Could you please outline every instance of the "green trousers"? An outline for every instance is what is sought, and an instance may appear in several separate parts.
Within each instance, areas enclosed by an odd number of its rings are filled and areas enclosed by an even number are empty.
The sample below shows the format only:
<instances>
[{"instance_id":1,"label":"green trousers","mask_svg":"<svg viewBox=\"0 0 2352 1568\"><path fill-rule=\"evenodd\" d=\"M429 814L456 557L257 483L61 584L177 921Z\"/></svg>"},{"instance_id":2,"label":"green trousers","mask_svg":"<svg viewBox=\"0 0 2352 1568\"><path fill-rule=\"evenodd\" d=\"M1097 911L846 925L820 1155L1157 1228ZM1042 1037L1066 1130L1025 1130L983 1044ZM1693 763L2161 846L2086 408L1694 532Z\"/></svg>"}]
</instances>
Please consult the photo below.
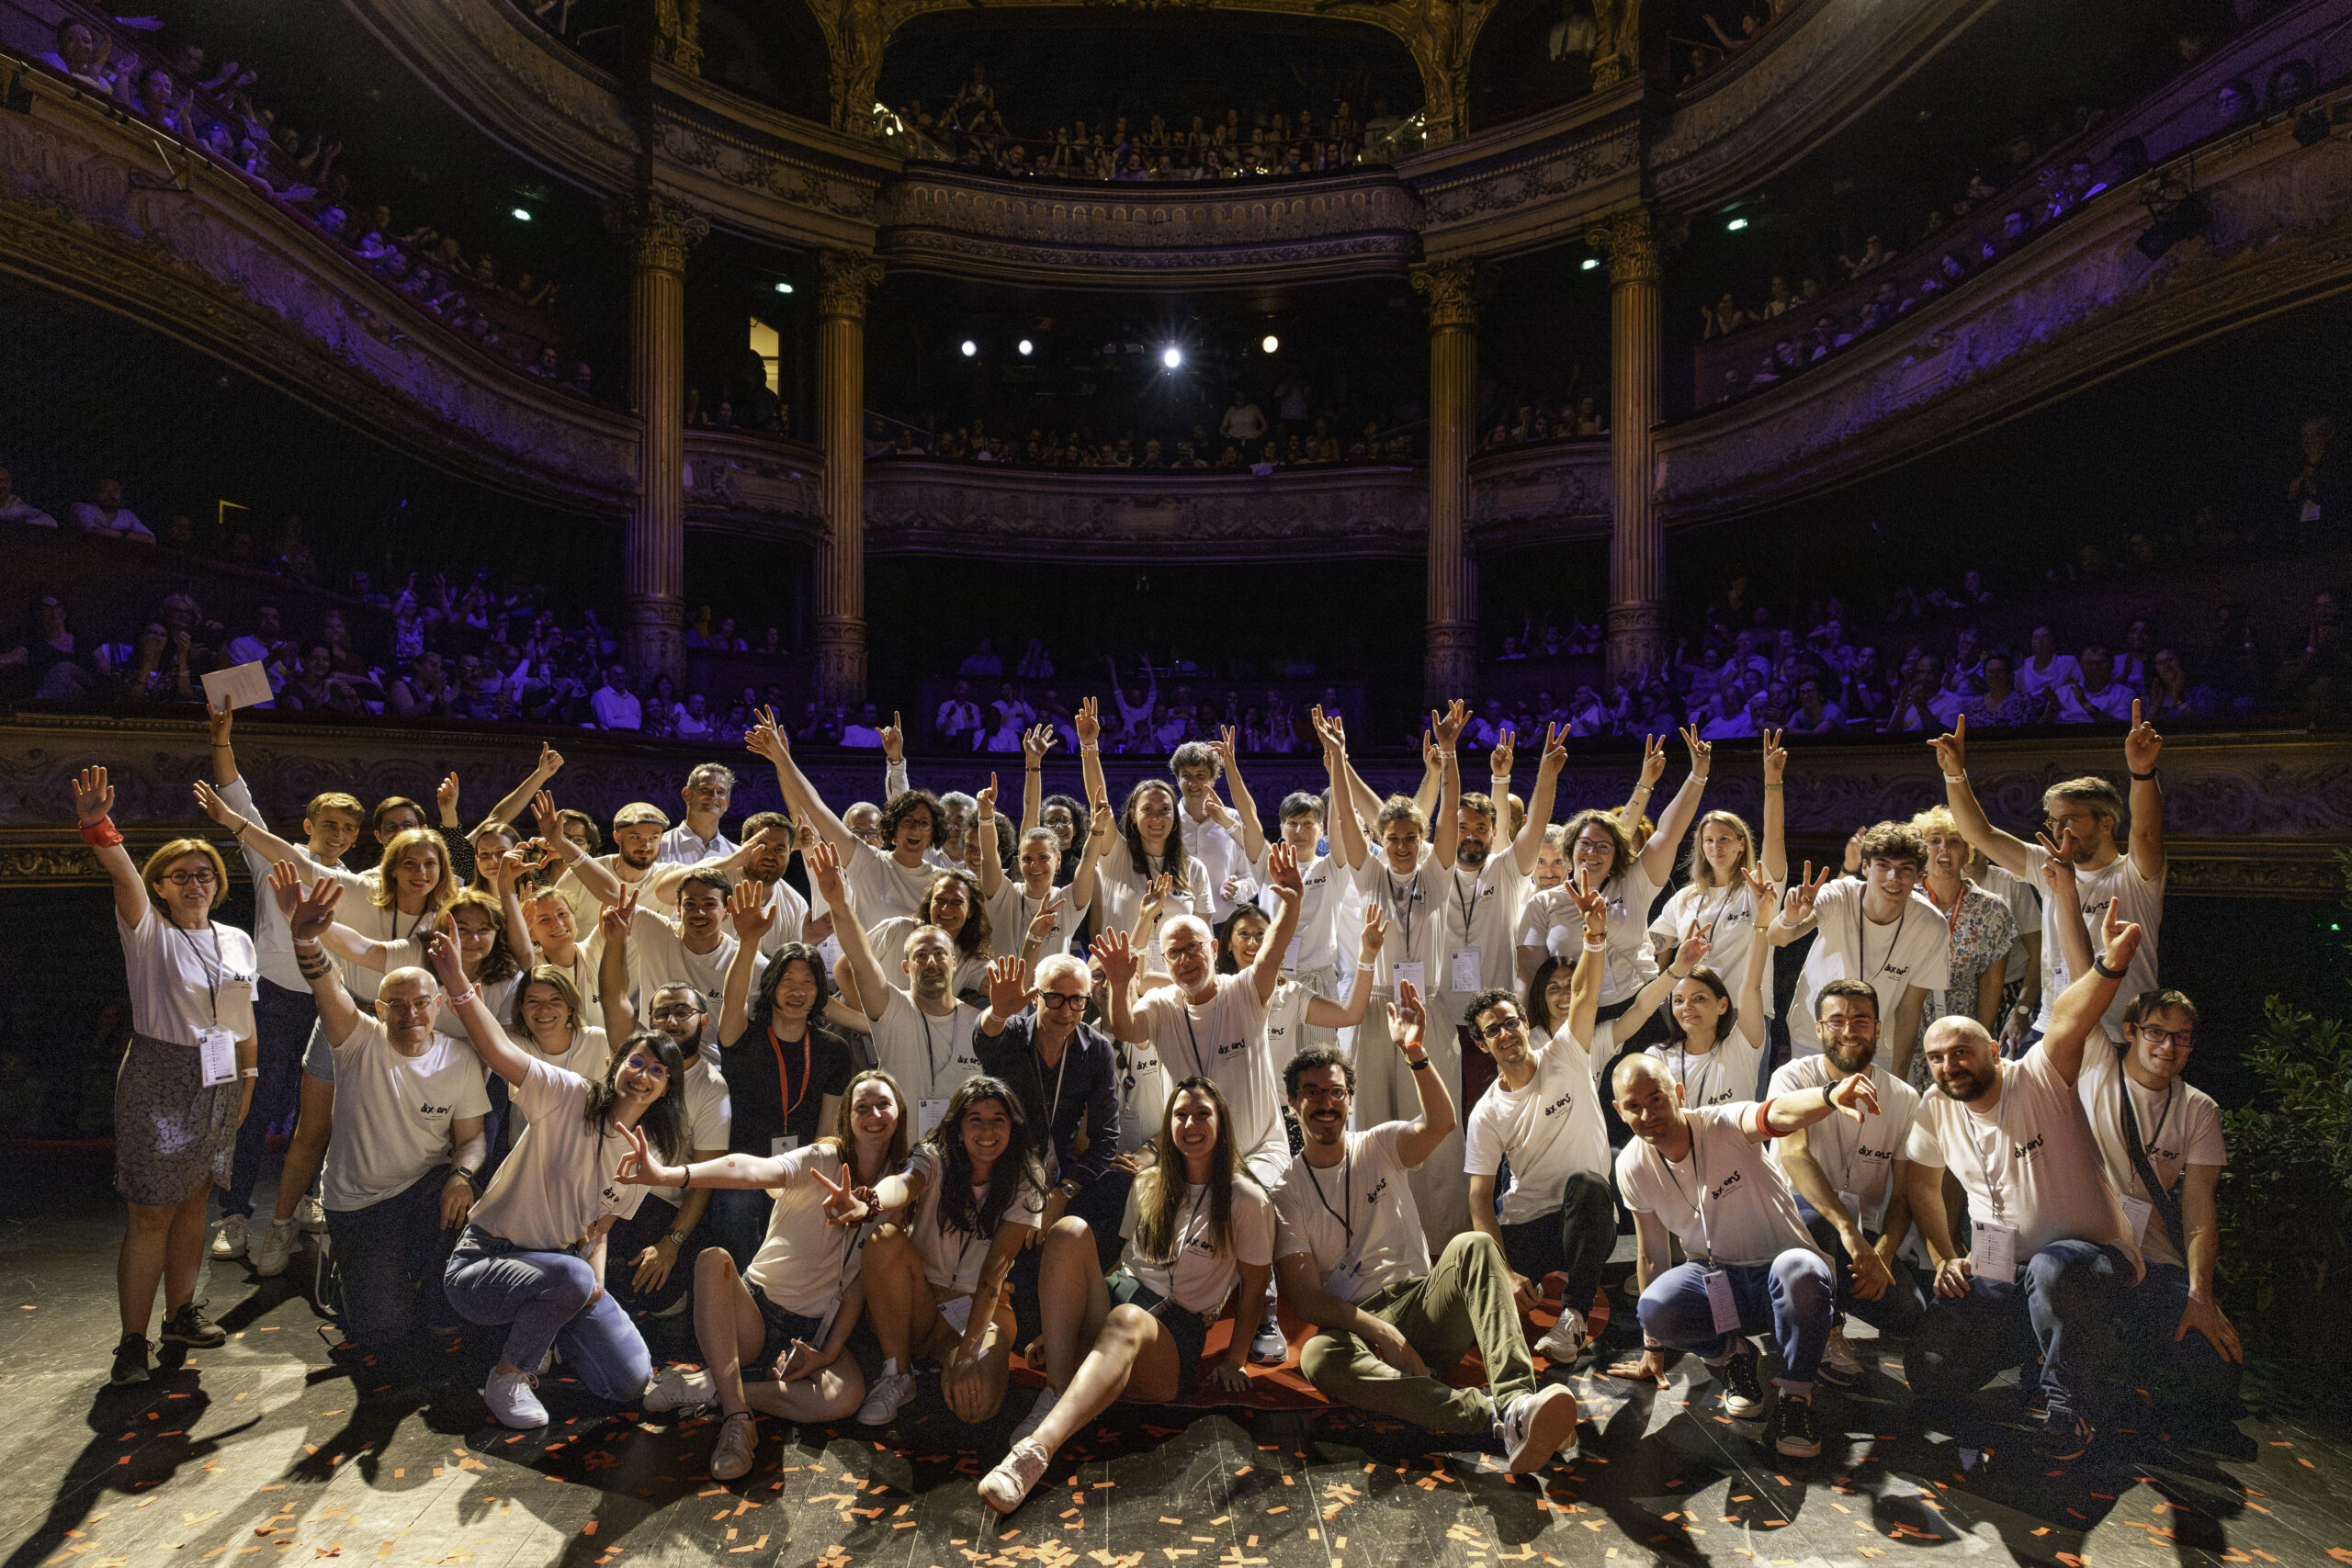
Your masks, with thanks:
<instances>
[{"instance_id":1,"label":"green trousers","mask_svg":"<svg viewBox=\"0 0 2352 1568\"><path fill-rule=\"evenodd\" d=\"M1428 1276L1390 1285L1359 1304L1361 1310L1395 1325L1430 1370L1430 1375L1407 1376L1383 1361L1356 1335L1325 1332L1309 1340L1302 1351L1301 1369L1313 1386L1338 1402L1446 1433L1486 1432L1498 1410L1536 1385L1531 1353L1520 1322L1509 1266L1498 1244L1481 1232L1455 1235ZM1480 1350L1489 1382L1487 1390L1452 1388L1436 1376L1453 1368L1474 1344Z\"/></svg>"}]
</instances>

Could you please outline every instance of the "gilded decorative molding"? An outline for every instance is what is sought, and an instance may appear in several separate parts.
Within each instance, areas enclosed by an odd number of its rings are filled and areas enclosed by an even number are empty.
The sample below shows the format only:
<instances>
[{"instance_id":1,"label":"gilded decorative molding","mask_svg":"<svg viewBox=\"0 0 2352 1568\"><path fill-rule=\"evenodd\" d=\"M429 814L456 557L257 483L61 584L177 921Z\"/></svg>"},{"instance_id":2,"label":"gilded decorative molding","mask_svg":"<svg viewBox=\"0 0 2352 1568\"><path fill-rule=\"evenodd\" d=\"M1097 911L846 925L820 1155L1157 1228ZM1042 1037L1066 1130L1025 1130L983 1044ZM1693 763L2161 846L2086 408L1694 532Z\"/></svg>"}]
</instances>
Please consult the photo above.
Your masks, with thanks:
<instances>
[{"instance_id":1,"label":"gilded decorative molding","mask_svg":"<svg viewBox=\"0 0 2352 1568\"><path fill-rule=\"evenodd\" d=\"M622 505L634 472L636 418L530 377L446 329L302 219L257 193L241 178L198 159L183 164L187 190L155 188L155 141L142 125L115 118L29 73L20 85L34 95L34 113L0 115L0 266L62 294L102 306L164 332L439 468L527 499L604 511Z\"/></svg>"},{"instance_id":2,"label":"gilded decorative molding","mask_svg":"<svg viewBox=\"0 0 2352 1568\"><path fill-rule=\"evenodd\" d=\"M625 243L636 271L662 270L684 274L689 251L710 231L709 219L685 202L654 190L638 190L607 197L601 207L605 228Z\"/></svg>"},{"instance_id":3,"label":"gilded decorative molding","mask_svg":"<svg viewBox=\"0 0 2352 1568\"><path fill-rule=\"evenodd\" d=\"M885 265L872 256L843 251L820 252L818 302L820 315L863 322L872 291L885 276Z\"/></svg>"},{"instance_id":4,"label":"gilded decorative molding","mask_svg":"<svg viewBox=\"0 0 2352 1568\"><path fill-rule=\"evenodd\" d=\"M1599 130L1580 119L1533 144L1511 148L1498 157L1440 167L1417 160L1405 171L1421 197L1425 243L1492 254L1502 247L1521 248L1583 228L1585 216L1596 206L1623 199L1623 184L1637 178L1642 162L1638 126L1612 112Z\"/></svg>"},{"instance_id":5,"label":"gilded decorative molding","mask_svg":"<svg viewBox=\"0 0 2352 1568\"><path fill-rule=\"evenodd\" d=\"M1596 41L1590 71L1595 91L1604 91L1619 85L1639 70L1643 0L1593 0Z\"/></svg>"},{"instance_id":6,"label":"gilded decorative molding","mask_svg":"<svg viewBox=\"0 0 2352 1568\"><path fill-rule=\"evenodd\" d=\"M1659 238L1651 209L1637 205L1597 221L1589 231L1588 242L1606 255L1612 287L1639 283L1658 284L1662 279L1662 257Z\"/></svg>"},{"instance_id":7,"label":"gilded decorative molding","mask_svg":"<svg viewBox=\"0 0 2352 1568\"><path fill-rule=\"evenodd\" d=\"M1482 283L1476 263L1469 258L1421 264L1411 268L1410 278L1413 289L1423 296L1431 332L1451 328L1476 329Z\"/></svg>"},{"instance_id":8,"label":"gilded decorative molding","mask_svg":"<svg viewBox=\"0 0 2352 1568\"><path fill-rule=\"evenodd\" d=\"M699 74L703 55L700 39L701 0L655 0L653 13L655 31L654 47L657 58L673 69L690 74Z\"/></svg>"},{"instance_id":9,"label":"gilded decorative molding","mask_svg":"<svg viewBox=\"0 0 2352 1568\"><path fill-rule=\"evenodd\" d=\"M892 265L965 276L1035 284L1043 274L1064 285L1180 291L1199 287L1206 276L1224 286L1313 278L1323 282L1360 276L1396 277L1404 273L1418 246L1411 234L1378 234L1220 250L1151 251L1062 247L984 239L947 232L902 231L889 236L888 255Z\"/></svg>"},{"instance_id":10,"label":"gilded decorative molding","mask_svg":"<svg viewBox=\"0 0 2352 1568\"><path fill-rule=\"evenodd\" d=\"M1661 507L1672 523L1728 517L1784 504L1936 450L2125 369L2284 309L2352 289L2352 146L2334 137L2303 148L2281 122L2198 155L2197 186L2214 213L2207 238L2184 242L2153 263L2134 244L2149 222L2136 185L2108 191L2048 235L2003 259L1967 285L1900 318L1897 325L1775 390L1709 411L1657 433Z\"/></svg>"},{"instance_id":11,"label":"gilded decorative molding","mask_svg":"<svg viewBox=\"0 0 2352 1568\"><path fill-rule=\"evenodd\" d=\"M1566 538L1607 535L1613 508L1609 446L1605 437L1478 455L1470 463L1472 495L1467 528L1471 543L1482 551L1500 550L1555 543Z\"/></svg>"},{"instance_id":12,"label":"gilded decorative molding","mask_svg":"<svg viewBox=\"0 0 2352 1568\"><path fill-rule=\"evenodd\" d=\"M812 541L823 532L820 493L824 457L815 447L735 433L695 428L685 431L686 513L690 524L721 530Z\"/></svg>"}]
</instances>

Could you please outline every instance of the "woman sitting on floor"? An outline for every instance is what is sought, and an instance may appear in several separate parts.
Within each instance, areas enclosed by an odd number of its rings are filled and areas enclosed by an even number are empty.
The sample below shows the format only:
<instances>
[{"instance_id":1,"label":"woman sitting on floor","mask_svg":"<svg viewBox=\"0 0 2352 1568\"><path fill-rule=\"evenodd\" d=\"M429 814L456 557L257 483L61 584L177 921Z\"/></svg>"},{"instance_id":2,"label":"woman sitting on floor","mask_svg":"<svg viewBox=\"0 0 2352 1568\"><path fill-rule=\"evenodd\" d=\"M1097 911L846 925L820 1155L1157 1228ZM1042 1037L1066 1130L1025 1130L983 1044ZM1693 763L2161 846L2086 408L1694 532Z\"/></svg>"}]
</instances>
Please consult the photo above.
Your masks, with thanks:
<instances>
[{"instance_id":1,"label":"woman sitting on floor","mask_svg":"<svg viewBox=\"0 0 2352 1568\"><path fill-rule=\"evenodd\" d=\"M724 1415L710 1465L713 1479L732 1482L749 1472L756 1445L755 1408L797 1425L842 1420L857 1408L865 1393L861 1369L841 1352L864 1307L860 1227L834 1218L908 1160L904 1095L889 1073L868 1068L847 1085L832 1134L774 1157L737 1153L680 1168L662 1164L632 1129L633 1152L618 1171L621 1181L644 1185L763 1190L775 1198L763 1244L740 1277L725 1247L706 1246L696 1258L694 1305L695 1335L706 1370L666 1371L646 1393L645 1409L658 1411L717 1403Z\"/></svg>"},{"instance_id":2,"label":"woman sitting on floor","mask_svg":"<svg viewBox=\"0 0 2352 1568\"><path fill-rule=\"evenodd\" d=\"M1159 1143L1163 1160L1136 1178L1122 1228L1126 1242L1120 1267L1106 1278L1097 1269L1094 1240L1082 1222L1065 1217L1045 1236L1041 1280L1047 1386L1015 1434L1009 1453L978 1485L982 1499L1001 1515L1014 1510L1034 1487L1059 1446L1117 1399L1162 1404L1188 1396L1201 1381L1207 1329L1239 1290L1230 1346L1206 1371L1218 1388L1236 1393L1246 1387L1251 1325L1257 1324L1272 1272L1275 1212L1265 1191L1243 1173L1224 1098L1211 1078L1196 1075L1182 1081L1167 1103Z\"/></svg>"}]
</instances>

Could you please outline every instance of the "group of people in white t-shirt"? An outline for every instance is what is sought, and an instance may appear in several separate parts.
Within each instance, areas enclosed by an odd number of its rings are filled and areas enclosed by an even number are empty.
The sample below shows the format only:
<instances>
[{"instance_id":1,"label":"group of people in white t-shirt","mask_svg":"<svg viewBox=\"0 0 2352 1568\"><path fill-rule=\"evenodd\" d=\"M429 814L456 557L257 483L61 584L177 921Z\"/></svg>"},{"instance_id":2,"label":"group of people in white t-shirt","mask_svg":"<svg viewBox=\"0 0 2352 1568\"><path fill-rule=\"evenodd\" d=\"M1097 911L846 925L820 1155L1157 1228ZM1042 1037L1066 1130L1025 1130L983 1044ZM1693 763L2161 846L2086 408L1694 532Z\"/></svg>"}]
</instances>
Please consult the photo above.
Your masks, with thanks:
<instances>
[{"instance_id":1,"label":"group of people in white t-shirt","mask_svg":"<svg viewBox=\"0 0 2352 1568\"><path fill-rule=\"evenodd\" d=\"M1018 1354L1046 1382L979 1491L1001 1512L1019 1506L1062 1443L1117 1398L1165 1402L1246 1389L1250 1366L1288 1361L1329 1397L1447 1433L1490 1432L1520 1472L1575 1449L1577 1400L1538 1369L1572 1367L1595 1339L1622 1210L1631 1216L1645 1354L1615 1373L1664 1379L1668 1352L1691 1352L1780 1455L1819 1452L1813 1392L1867 1375L1847 1319L1900 1337L1913 1397L1964 1404L1991 1374L2038 1358L2044 1456L2075 1458L2107 1417L2121 1327L2213 1400L2230 1397L2239 1347L2215 1299L2220 1118L2181 1078L2197 1010L2154 977L2164 874L2156 735L2136 723L2125 745L2131 803L2096 776L2052 785L2034 844L1992 827L1967 782L1964 727L1932 742L1949 786L1948 829L2040 900L2039 1005L2010 1020L2006 952L1956 983L1953 953L1975 881L1951 883L1918 825L1883 822L1854 836L1846 879L1788 867L1780 736L1764 737L1761 838L1731 811L1700 812L1713 747L1686 731L1690 772L1652 827L1645 808L1668 760L1653 739L1631 799L1550 825L1566 753L1549 733L1524 807L1508 735L1488 753L1490 794L1462 790L1463 704L1431 715L1419 795L1382 797L1355 772L1340 723L1317 713L1328 789L1285 796L1270 838L1227 736L1186 747L1113 807L1091 699L1072 719L1086 805L1045 817L1049 726L1025 736L1023 821L1005 857L995 777L955 811L910 784L888 730L886 804L829 807L768 715L744 739L774 769L786 808L722 831L736 776L707 762L682 787L684 821L638 801L600 829L546 794L553 754L466 841L471 886L458 886L447 838L394 818L375 872L341 867L368 815L346 795L314 798L296 845L259 823L216 714L213 779L197 795L265 881L257 942L210 920L226 869L209 843L180 840L135 869L110 824L104 769L77 780L76 809L114 879L138 1036L118 1092L119 1178L131 1204L119 1382L146 1376L153 1285L164 1284L168 1343L220 1342L193 1298L209 1186L225 1178L265 1061L291 1054L323 1161L293 1158L255 1269L282 1270L316 1168L350 1336L397 1360L453 1320L503 1331L483 1397L504 1424L544 1424L535 1380L559 1352L592 1393L659 1410L718 1405L714 1477L749 1471L762 1413L790 1422L894 1420L933 1359L948 1410L968 1423L995 1416ZM691 1297L701 1365L656 1373L641 1324ZM1812 938L1786 1019L1792 1055L1774 1067L1775 950ZM1484 1382L1459 1389L1444 1375L1476 1345ZM248 1248L232 1213L213 1254ZM1779 1357L1768 1396L1756 1335ZM1688 880L1666 897L1687 833Z\"/></svg>"}]
</instances>

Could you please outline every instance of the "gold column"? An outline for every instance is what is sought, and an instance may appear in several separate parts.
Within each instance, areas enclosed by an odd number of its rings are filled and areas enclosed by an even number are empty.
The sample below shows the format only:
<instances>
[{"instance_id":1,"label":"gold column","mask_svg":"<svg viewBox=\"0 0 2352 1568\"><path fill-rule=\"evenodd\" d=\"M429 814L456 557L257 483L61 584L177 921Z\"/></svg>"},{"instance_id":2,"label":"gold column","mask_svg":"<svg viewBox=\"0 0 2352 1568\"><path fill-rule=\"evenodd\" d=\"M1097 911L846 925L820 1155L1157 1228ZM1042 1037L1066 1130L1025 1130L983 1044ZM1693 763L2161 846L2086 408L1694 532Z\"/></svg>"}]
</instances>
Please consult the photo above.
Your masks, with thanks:
<instances>
[{"instance_id":1,"label":"gold column","mask_svg":"<svg viewBox=\"0 0 2352 1568\"><path fill-rule=\"evenodd\" d=\"M683 682L683 585L684 557L683 455L684 267L688 250L709 231L708 220L683 202L655 192L644 191L609 197L604 208L605 223L628 245L633 270L630 316L632 401L641 419L639 460L624 547L624 658L637 678L644 682L663 672Z\"/></svg>"},{"instance_id":2,"label":"gold column","mask_svg":"<svg viewBox=\"0 0 2352 1568\"><path fill-rule=\"evenodd\" d=\"M1475 437L1477 334L1477 274L1475 261L1461 259L1417 265L1411 272L1412 286L1424 296L1430 321L1429 501L1424 672L1424 702L1433 705L1472 693L1476 656L1476 609L1474 570L1464 540L1470 497L1467 464Z\"/></svg>"},{"instance_id":3,"label":"gold column","mask_svg":"<svg viewBox=\"0 0 2352 1568\"><path fill-rule=\"evenodd\" d=\"M1655 666L1665 649L1665 540L1656 512L1656 443L1662 352L1660 248L1650 211L1638 207L1603 220L1589 232L1590 243L1607 254L1611 276L1611 435L1613 510L1606 662L1611 676Z\"/></svg>"},{"instance_id":4,"label":"gold column","mask_svg":"<svg viewBox=\"0 0 2352 1568\"><path fill-rule=\"evenodd\" d=\"M820 702L859 704L865 694L866 667L863 543L863 337L868 298L885 273L881 262L860 253L834 251L820 254L817 344L817 424L825 459L823 493L828 532L817 553L816 692Z\"/></svg>"}]
</instances>

